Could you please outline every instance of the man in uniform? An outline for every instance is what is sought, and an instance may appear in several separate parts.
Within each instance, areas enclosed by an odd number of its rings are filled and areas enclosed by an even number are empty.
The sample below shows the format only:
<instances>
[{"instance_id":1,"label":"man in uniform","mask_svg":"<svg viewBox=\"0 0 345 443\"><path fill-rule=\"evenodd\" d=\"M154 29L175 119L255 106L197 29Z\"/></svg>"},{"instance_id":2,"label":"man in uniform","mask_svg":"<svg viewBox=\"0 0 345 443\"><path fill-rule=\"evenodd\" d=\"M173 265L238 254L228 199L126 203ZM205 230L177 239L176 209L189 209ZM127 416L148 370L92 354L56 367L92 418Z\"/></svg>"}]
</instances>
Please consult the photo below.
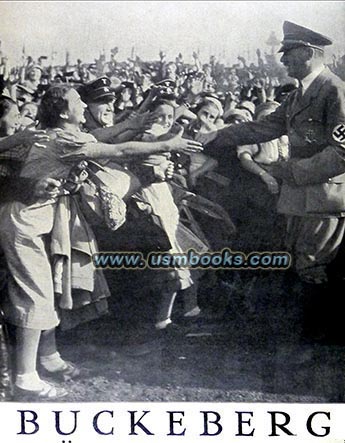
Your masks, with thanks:
<instances>
[{"instance_id":1,"label":"man in uniform","mask_svg":"<svg viewBox=\"0 0 345 443\"><path fill-rule=\"evenodd\" d=\"M109 127L114 124L114 111L115 95L111 88L111 80L104 76L83 85L78 90L82 99L87 104L87 108L85 111L85 117L86 121L85 126L89 131L100 128Z\"/></svg>"},{"instance_id":2,"label":"man in uniform","mask_svg":"<svg viewBox=\"0 0 345 443\"><path fill-rule=\"evenodd\" d=\"M98 141L110 143L118 143L133 140L136 135L151 127L154 116L148 114L142 115L136 112L130 110L124 111L120 114L116 116L114 112L114 106L116 98L115 94L112 88L110 78L103 76L92 81L82 85L77 89L83 101L87 106L85 113L85 122L82 129L93 134Z\"/></svg>"},{"instance_id":3,"label":"man in uniform","mask_svg":"<svg viewBox=\"0 0 345 443\"><path fill-rule=\"evenodd\" d=\"M324 47L333 43L330 39L309 29L290 22L283 22L284 37L281 49L282 54L281 61L287 69L289 76L297 79L300 87L292 92L275 112L259 122L252 122L231 126L218 131L213 143L224 145L241 145L265 142L288 134L292 156L288 161L274 164L268 172L282 182L277 211L287 216L287 246L292 254L295 270L305 284L303 296L307 299L314 294L308 305L313 307L314 324L320 316L316 294L325 293L321 288L328 284L328 267L335 257L343 238L345 222L345 84L324 66ZM210 140L199 140L205 142Z\"/></svg>"}]
</instances>

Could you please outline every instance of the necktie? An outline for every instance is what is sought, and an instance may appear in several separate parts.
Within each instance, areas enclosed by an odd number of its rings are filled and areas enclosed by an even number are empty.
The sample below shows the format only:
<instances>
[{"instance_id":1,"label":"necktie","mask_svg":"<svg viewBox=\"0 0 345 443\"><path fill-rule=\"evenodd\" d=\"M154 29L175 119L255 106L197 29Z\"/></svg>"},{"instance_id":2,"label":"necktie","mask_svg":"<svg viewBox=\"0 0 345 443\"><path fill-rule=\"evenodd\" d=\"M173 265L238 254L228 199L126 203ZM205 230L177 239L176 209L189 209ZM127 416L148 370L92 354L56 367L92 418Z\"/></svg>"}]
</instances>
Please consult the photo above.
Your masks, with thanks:
<instances>
[{"instance_id":1,"label":"necktie","mask_svg":"<svg viewBox=\"0 0 345 443\"><path fill-rule=\"evenodd\" d=\"M297 91L297 95L296 96L298 104L302 99L304 90L303 92L303 86L302 82L299 82L299 86Z\"/></svg>"}]
</instances>

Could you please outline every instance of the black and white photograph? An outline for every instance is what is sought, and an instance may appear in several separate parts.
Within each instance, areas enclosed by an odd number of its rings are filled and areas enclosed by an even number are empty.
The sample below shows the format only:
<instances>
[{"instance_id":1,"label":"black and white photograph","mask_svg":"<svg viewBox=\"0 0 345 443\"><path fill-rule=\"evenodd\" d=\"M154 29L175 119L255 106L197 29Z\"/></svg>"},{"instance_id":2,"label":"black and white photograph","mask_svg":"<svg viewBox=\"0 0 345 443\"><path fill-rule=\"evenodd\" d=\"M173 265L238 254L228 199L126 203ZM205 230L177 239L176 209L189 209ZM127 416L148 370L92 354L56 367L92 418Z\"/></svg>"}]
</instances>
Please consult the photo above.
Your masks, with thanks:
<instances>
[{"instance_id":1,"label":"black and white photograph","mask_svg":"<svg viewBox=\"0 0 345 443\"><path fill-rule=\"evenodd\" d=\"M274 1L0 1L0 433L7 443L55 443L107 442L119 436L122 442L165 442L170 436L193 443L212 436L214 441L292 441L321 440L328 443L345 442L344 412L345 378L345 1ZM185 418L193 407L194 418Z\"/></svg>"}]
</instances>

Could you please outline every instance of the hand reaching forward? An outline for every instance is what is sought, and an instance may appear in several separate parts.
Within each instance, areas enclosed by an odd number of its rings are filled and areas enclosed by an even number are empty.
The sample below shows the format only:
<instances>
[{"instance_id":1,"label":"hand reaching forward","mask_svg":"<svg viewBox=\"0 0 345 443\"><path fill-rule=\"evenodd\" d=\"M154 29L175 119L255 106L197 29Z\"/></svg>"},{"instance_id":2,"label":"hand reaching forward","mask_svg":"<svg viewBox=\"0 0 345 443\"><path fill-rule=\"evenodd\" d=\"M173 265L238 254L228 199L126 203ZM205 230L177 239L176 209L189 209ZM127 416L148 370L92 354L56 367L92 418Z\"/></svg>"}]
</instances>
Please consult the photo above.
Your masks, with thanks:
<instances>
[{"instance_id":1,"label":"hand reaching forward","mask_svg":"<svg viewBox=\"0 0 345 443\"><path fill-rule=\"evenodd\" d=\"M203 145L206 145L214 140L217 136L217 129L216 131L210 132L205 132L199 131L196 136L196 141L197 141Z\"/></svg>"},{"instance_id":2,"label":"hand reaching forward","mask_svg":"<svg viewBox=\"0 0 345 443\"><path fill-rule=\"evenodd\" d=\"M166 139L167 146L167 150L169 151L182 152L189 153L200 152L203 150L202 145L200 142L183 138L182 139L183 129L181 126L178 133L174 137L167 140Z\"/></svg>"},{"instance_id":3,"label":"hand reaching forward","mask_svg":"<svg viewBox=\"0 0 345 443\"><path fill-rule=\"evenodd\" d=\"M34 144L41 147L45 147L44 143L49 141L50 139L45 130L36 130L35 127L28 127L23 130L16 133L15 135L20 145L21 144L28 145L30 146Z\"/></svg>"}]
</instances>

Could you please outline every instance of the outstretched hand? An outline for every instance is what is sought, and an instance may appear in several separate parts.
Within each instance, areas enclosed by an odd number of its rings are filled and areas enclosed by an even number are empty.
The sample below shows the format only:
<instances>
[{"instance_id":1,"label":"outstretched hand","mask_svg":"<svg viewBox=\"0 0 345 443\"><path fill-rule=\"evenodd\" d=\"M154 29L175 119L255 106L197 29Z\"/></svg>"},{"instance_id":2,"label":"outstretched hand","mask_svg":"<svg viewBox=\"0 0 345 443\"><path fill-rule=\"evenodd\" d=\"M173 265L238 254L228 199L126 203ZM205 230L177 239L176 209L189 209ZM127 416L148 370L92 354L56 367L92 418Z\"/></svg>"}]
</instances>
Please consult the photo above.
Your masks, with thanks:
<instances>
[{"instance_id":1,"label":"outstretched hand","mask_svg":"<svg viewBox=\"0 0 345 443\"><path fill-rule=\"evenodd\" d=\"M182 138L183 132L183 128L181 127L176 135L172 138L166 141L167 143L167 148L169 151L182 152L189 153L200 152L203 150L202 145L200 142L188 139Z\"/></svg>"},{"instance_id":2,"label":"outstretched hand","mask_svg":"<svg viewBox=\"0 0 345 443\"><path fill-rule=\"evenodd\" d=\"M212 132L205 132L199 131L196 136L196 141L197 141L203 145L206 145L214 140L217 136L217 130L216 130Z\"/></svg>"},{"instance_id":3,"label":"outstretched hand","mask_svg":"<svg viewBox=\"0 0 345 443\"><path fill-rule=\"evenodd\" d=\"M143 131L147 130L151 128L156 119L156 115L154 113L147 111L141 114L133 111L128 117L128 121L130 128L134 130Z\"/></svg>"},{"instance_id":4,"label":"outstretched hand","mask_svg":"<svg viewBox=\"0 0 345 443\"><path fill-rule=\"evenodd\" d=\"M17 137L20 144L28 145L30 146L34 144L37 146L41 147L45 147L44 143L49 141L50 139L47 133L43 130L38 130L34 128L36 127L28 127L23 130L16 133L16 137Z\"/></svg>"}]
</instances>

